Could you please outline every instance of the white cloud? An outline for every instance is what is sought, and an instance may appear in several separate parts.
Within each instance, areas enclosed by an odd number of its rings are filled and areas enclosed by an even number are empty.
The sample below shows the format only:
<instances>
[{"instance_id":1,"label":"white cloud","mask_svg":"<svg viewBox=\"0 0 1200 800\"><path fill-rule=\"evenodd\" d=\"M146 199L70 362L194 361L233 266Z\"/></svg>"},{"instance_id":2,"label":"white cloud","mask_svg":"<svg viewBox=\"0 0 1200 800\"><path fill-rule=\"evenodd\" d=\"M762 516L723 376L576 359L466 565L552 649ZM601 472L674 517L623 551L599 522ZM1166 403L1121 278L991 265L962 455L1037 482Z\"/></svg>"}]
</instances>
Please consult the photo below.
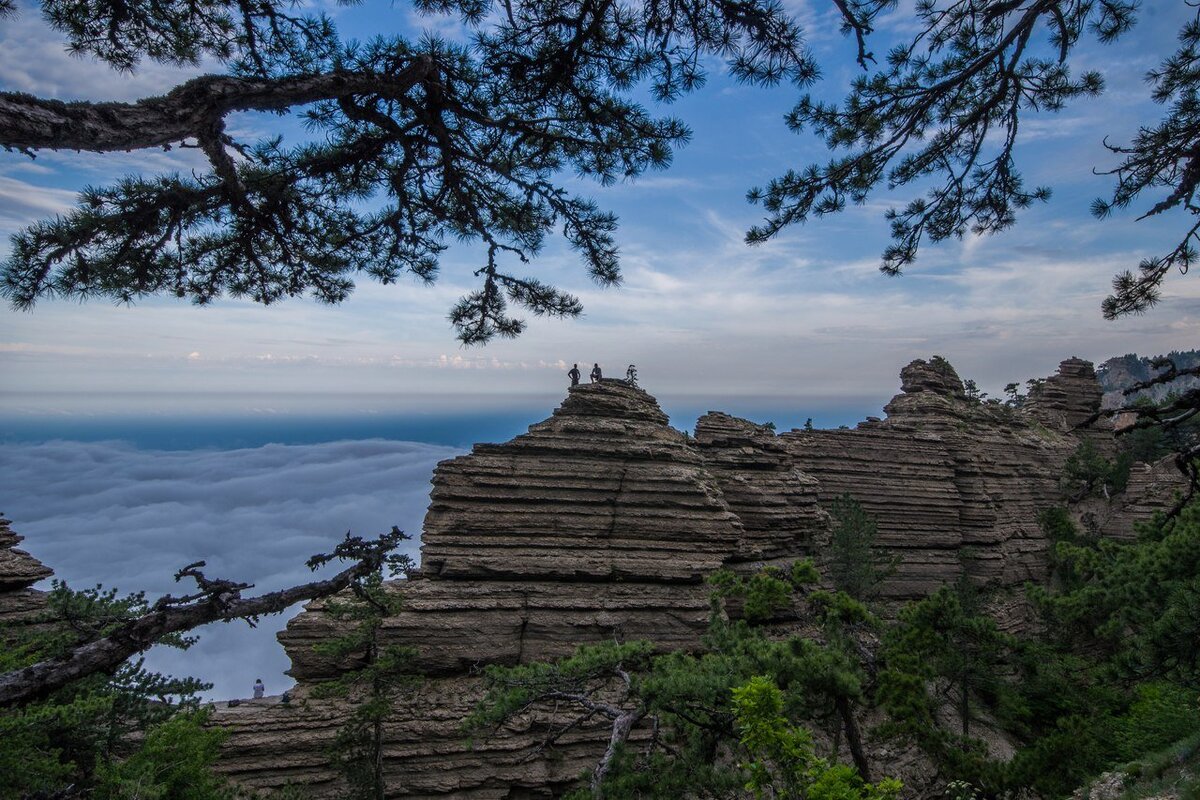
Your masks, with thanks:
<instances>
[{"instance_id":1,"label":"white cloud","mask_svg":"<svg viewBox=\"0 0 1200 800\"><path fill-rule=\"evenodd\" d=\"M270 445L254 449L179 451L144 450L120 443L57 442L0 446L0 473L5 475L4 513L26 540L23 545L77 589L101 583L125 592L144 590L153 595L183 590L170 578L179 567L201 558L208 562L207 574L255 583L257 591L268 591L312 579L303 562L312 554L329 551L346 531L369 537L397 525L415 538L405 548L415 557L434 464L461 451L436 445L378 440L365 440L301 446ZM280 691L291 682L281 673L289 664L273 636L294 612L265 619L256 630L241 623L208 625L196 647L186 653L158 648L151 653L148 666L163 672L194 675L214 683L214 697L245 696L255 677L263 677L271 691Z\"/></svg>"},{"instance_id":2,"label":"white cloud","mask_svg":"<svg viewBox=\"0 0 1200 800\"><path fill-rule=\"evenodd\" d=\"M163 94L182 80L215 70L214 63L182 68L145 61L131 74L121 73L91 57L74 57L67 53L65 39L45 22L33 4L22 4L17 14L0 22L0 70L6 90L23 92L63 100L92 100L129 101Z\"/></svg>"},{"instance_id":3,"label":"white cloud","mask_svg":"<svg viewBox=\"0 0 1200 800\"><path fill-rule=\"evenodd\" d=\"M0 235L8 235L38 220L66 213L75 206L77 192L53 188L40 187L18 179L0 175Z\"/></svg>"}]
</instances>

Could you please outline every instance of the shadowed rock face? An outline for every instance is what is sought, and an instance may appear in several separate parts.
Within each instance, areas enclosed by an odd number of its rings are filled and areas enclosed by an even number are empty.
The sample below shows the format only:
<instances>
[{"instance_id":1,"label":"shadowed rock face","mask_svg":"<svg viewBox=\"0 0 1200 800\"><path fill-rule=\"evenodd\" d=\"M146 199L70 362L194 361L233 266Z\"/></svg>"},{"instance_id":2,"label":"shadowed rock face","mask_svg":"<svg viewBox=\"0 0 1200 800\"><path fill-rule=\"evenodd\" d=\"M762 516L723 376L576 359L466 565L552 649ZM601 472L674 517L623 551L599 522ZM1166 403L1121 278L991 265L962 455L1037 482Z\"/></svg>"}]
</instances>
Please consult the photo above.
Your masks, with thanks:
<instances>
[{"instance_id":1,"label":"shadowed rock face","mask_svg":"<svg viewBox=\"0 0 1200 800\"><path fill-rule=\"evenodd\" d=\"M1048 426L1058 430L1069 431L1080 425L1099 409L1103 395L1095 370L1090 362L1075 357L1061 362L1058 373L1032 388L1023 409L1031 416Z\"/></svg>"},{"instance_id":2,"label":"shadowed rock face","mask_svg":"<svg viewBox=\"0 0 1200 800\"><path fill-rule=\"evenodd\" d=\"M24 551L15 547L24 539L10 529L11 521L0 517L0 624L11 624L24 621L42 613L46 604L44 593L30 588L33 584L53 574L52 570Z\"/></svg>"},{"instance_id":3,"label":"shadowed rock face","mask_svg":"<svg viewBox=\"0 0 1200 800\"><path fill-rule=\"evenodd\" d=\"M508 443L476 446L471 454L444 462L436 469L423 538L421 570L412 579L390 585L404 596L405 609L384 621L382 642L416 649L416 665L430 677L419 692L399 702L388 728L384 758L391 797L550 797L572 784L602 753L610 730L599 720L569 731L556 755L538 749L542 739L566 721L549 708L536 708L494 735L469 743L459 724L482 694L479 667L558 658L591 641L647 639L666 651L697 649L709 614L704 576L723 566L747 571L759 563L812 555L824 560L830 519L822 507L843 493L853 494L878 521L880 544L901 557L899 569L884 587L884 597L896 601L922 595L965 574L979 582L1008 588L1045 577L1047 544L1036 524L1038 511L1060 502L1057 485L1063 462L1081 441L1068 427L1100 402L1087 362L1067 361L1025 413L967 399L962 382L945 360L913 361L901 374L902 391L886 408L888 419L861 423L856 430L796 431L784 434L714 411L700 418L693 438L673 429L652 396L619 380L576 386L552 416ZM337 700L285 706L265 702L219 711L218 720L230 733L222 768L242 783L263 788L294 782L309 785L317 796L337 796L340 789L324 755L347 711ZM279 635L292 660L298 700L315 684L355 665L322 658L312 646L344 632L317 601ZM1122 507L1113 524L1126 525L1140 512ZM1146 472L1138 486L1147 497L1156 472ZM1011 624L1017 619L1015 607L997 607Z\"/></svg>"},{"instance_id":4,"label":"shadowed rock face","mask_svg":"<svg viewBox=\"0 0 1200 800\"><path fill-rule=\"evenodd\" d=\"M1012 587L1046 578L1048 545L1037 524L1038 512L1062 502L1058 486L1064 463L1082 441L1072 428L1098 409L1101 395L1090 363L1069 358L1020 411L967 398L962 382L947 361L913 361L901 371L902 391L886 407L886 420L862 423L854 430L793 431L782 436L800 469L817 479L823 505L848 492L878 521L879 544L900 558L895 574L883 586L883 596L898 600L921 597L964 574L981 583Z\"/></svg>"},{"instance_id":5,"label":"shadowed rock face","mask_svg":"<svg viewBox=\"0 0 1200 800\"><path fill-rule=\"evenodd\" d=\"M53 574L52 570L24 551L15 547L24 539L10 529L11 521L0 517L0 592L7 592L24 589Z\"/></svg>"}]
</instances>

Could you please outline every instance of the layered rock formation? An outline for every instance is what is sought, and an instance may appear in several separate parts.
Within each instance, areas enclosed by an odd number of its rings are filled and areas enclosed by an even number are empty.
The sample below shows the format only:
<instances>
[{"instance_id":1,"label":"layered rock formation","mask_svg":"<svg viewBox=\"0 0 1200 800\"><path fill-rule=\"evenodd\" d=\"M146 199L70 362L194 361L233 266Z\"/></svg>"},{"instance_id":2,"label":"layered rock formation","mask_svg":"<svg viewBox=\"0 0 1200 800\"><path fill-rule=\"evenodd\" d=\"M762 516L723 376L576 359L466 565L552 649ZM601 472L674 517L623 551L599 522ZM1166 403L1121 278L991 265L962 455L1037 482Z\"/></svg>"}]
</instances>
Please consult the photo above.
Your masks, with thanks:
<instances>
[{"instance_id":1,"label":"layered rock formation","mask_svg":"<svg viewBox=\"0 0 1200 800\"><path fill-rule=\"evenodd\" d=\"M700 418L693 437L672 428L652 396L620 380L574 387L554 415L507 443L482 445L437 467L424 528L420 571L388 588L403 596L403 609L382 621L379 644L410 647L424 682L399 699L384 731L383 765L391 796L495 798L554 797L595 764L611 733L607 720L594 718L563 732L566 718L550 707L531 708L494 735L472 737L460 726L484 692L480 670L490 664L514 665L563 657L585 642L646 640L663 650L697 650L711 610L704 578L723 567L744 571L805 556L827 560L832 500L849 493L877 519L880 546L899 557L898 568L882 587L885 600L916 598L963 576L1001 590L1046 577L1048 545L1037 524L1038 512L1061 502L1059 479L1064 461L1087 436L1102 448L1112 445L1108 431L1078 433L1075 426L1094 412L1101 396L1089 363L1070 358L1016 410L972 399L947 361L913 361L901 373L902 391L884 408L888 416L847 429L782 433L715 411ZM220 768L247 787L276 788L298 783L311 797L340 797L344 791L327 753L351 709L344 701L315 699L312 687L357 666L353 658L336 661L315 646L347 632L323 602L314 602L280 634L298 684L288 705L273 698L218 710L216 721L230 733ZM1078 509L1088 528L1101 535L1128 536L1133 524L1168 503L1173 475L1164 465L1137 465L1124 497ZM50 571L15 546L21 539L0 519L0 621L30 617L44 606L41 594L27 588ZM1016 625L1018 610L1000 605L1004 622ZM560 733L552 750L542 746L548 735Z\"/></svg>"},{"instance_id":2,"label":"layered rock formation","mask_svg":"<svg viewBox=\"0 0 1200 800\"><path fill-rule=\"evenodd\" d=\"M673 428L650 395L616 380L575 387L554 416L504 445L477 445L471 454L438 465L422 540L422 575L433 578L546 579L576 581L663 581L696 582L722 565L743 536L742 522L731 511L701 455Z\"/></svg>"},{"instance_id":3,"label":"layered rock formation","mask_svg":"<svg viewBox=\"0 0 1200 800\"><path fill-rule=\"evenodd\" d=\"M1072 432L1094 415L1100 406L1103 395L1093 365L1083 359L1071 358L1061 362L1058 373L1033 386L1022 409L1029 416L1060 432ZM1104 432L1104 427L1095 427L1083 433L1090 435Z\"/></svg>"},{"instance_id":4,"label":"layered rock formation","mask_svg":"<svg viewBox=\"0 0 1200 800\"><path fill-rule=\"evenodd\" d=\"M30 621L44 612L46 603L44 593L30 588L35 583L53 574L51 570L31 555L15 546L24 539L11 530L11 521L0 516L0 624L9 625Z\"/></svg>"},{"instance_id":5,"label":"layered rock formation","mask_svg":"<svg viewBox=\"0 0 1200 800\"><path fill-rule=\"evenodd\" d=\"M816 553L827 540L828 516L818 505L818 485L814 479L797 468L795 459L772 429L718 412L709 412L696 423L694 443L708 470L715 477L725 502L741 523L741 536L728 562L753 561Z\"/></svg>"},{"instance_id":6,"label":"layered rock formation","mask_svg":"<svg viewBox=\"0 0 1200 800\"><path fill-rule=\"evenodd\" d=\"M1073 359L1064 361L1057 376L1049 378L1027 411L982 403L966 396L962 382L947 361L936 358L911 362L901 373L902 392L886 406L887 419L863 422L856 429L789 432L781 436L800 469L817 479L821 504L850 493L878 521L879 544L900 558L896 572L884 586L884 595L896 599L920 597L964 573L982 583L1012 587L1045 577L1047 545L1036 520L1040 510L1060 503L1059 481L1064 461L1081 443L1072 426L1090 416L1099 405L1100 393L1089 364Z\"/></svg>"},{"instance_id":7,"label":"layered rock formation","mask_svg":"<svg viewBox=\"0 0 1200 800\"><path fill-rule=\"evenodd\" d=\"M1088 364L1069 359L1022 411L973 400L948 362L916 360L902 371L902 392L886 407L887 419L866 421L853 430L775 432L715 411L699 419L693 438L671 428L652 396L619 380L575 387L554 415L508 443L476 446L472 453L438 465L423 537L421 569L409 580L390 587L404 596L404 609L383 621L380 644L413 647L416 666L429 676L421 688L399 702L385 734L384 767L393 796L494 798L554 796L593 764L609 738L607 723L596 719L569 731L550 753L539 745L564 723L552 708L533 708L497 735L471 741L459 725L484 691L477 671L488 664L515 664L560 657L589 641L646 639L663 649L696 649L709 612L704 577L722 566L746 571L764 563L811 555L823 560L831 522L823 507L845 492L853 495L878 520L880 545L900 556L899 568L883 588L893 601L919 596L963 575L1002 589L1045 577L1047 544L1037 525L1037 512L1060 502L1058 481L1063 462L1081 443L1072 426L1094 409L1100 396ZM344 631L322 603L313 603L280 634L299 684L289 707L267 701L219 711L219 721L231 732L223 768L243 784L265 788L300 782L318 796L336 796L340 788L324 753L347 714L344 704L307 699L312 685L354 666L321 656L313 646ZM1107 523L1128 526L1133 511Z\"/></svg>"},{"instance_id":8,"label":"layered rock formation","mask_svg":"<svg viewBox=\"0 0 1200 800\"><path fill-rule=\"evenodd\" d=\"M404 610L383 621L380 644L414 648L416 667L436 679L399 708L389 731L386 763L397 796L520 797L552 792L572 784L603 748L611 731L601 719L575 729L556 746L556 756L537 755L540 742L564 722L550 709L534 710L499 735L469 744L459 724L483 693L478 669L489 664L514 664L563 657L588 642L648 640L664 650L696 649L707 626L710 594L702 579L723 566L810 552L827 534L827 517L818 507L815 481L797 471L791 455L769 429L713 413L701 420L694 439L673 428L652 397L623 380L576 386L553 416L506 444L476 446L470 454L439 464L423 533L421 568L410 580L392 586L404 596ZM232 733L224 768L241 782L258 787L300 782L336 793L332 775L319 770L340 718L316 701L287 707L265 704L221 711L221 721ZM312 645L337 635L340 625L315 602L279 636L290 655L302 698L309 686L354 665L322 658ZM293 739L288 758L263 771L259 753L274 732L293 727L304 734Z\"/></svg>"}]
</instances>

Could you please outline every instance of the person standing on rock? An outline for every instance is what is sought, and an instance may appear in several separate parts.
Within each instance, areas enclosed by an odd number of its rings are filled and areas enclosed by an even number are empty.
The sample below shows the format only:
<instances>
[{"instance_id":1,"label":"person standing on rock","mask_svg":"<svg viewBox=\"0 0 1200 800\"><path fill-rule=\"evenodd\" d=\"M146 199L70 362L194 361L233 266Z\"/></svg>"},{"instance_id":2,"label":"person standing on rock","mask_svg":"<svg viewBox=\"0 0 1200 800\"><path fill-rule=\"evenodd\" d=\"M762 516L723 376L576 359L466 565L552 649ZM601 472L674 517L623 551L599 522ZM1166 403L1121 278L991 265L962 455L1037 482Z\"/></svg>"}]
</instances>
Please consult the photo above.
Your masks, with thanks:
<instances>
[{"instance_id":1,"label":"person standing on rock","mask_svg":"<svg viewBox=\"0 0 1200 800\"><path fill-rule=\"evenodd\" d=\"M590 375L591 382L594 383L599 382L602 378L602 373L601 369L598 364L599 363L594 363L594 365Z\"/></svg>"},{"instance_id":2,"label":"person standing on rock","mask_svg":"<svg viewBox=\"0 0 1200 800\"><path fill-rule=\"evenodd\" d=\"M629 384L635 387L637 386L637 370L634 364L630 364L627 370L626 379Z\"/></svg>"},{"instance_id":3,"label":"person standing on rock","mask_svg":"<svg viewBox=\"0 0 1200 800\"><path fill-rule=\"evenodd\" d=\"M581 373L578 368L578 364L576 362L568 373L567 373L571 381L571 387L578 386L581 378Z\"/></svg>"},{"instance_id":4,"label":"person standing on rock","mask_svg":"<svg viewBox=\"0 0 1200 800\"><path fill-rule=\"evenodd\" d=\"M265 692L265 686L261 678L258 678L253 687L253 699L263 699Z\"/></svg>"}]
</instances>

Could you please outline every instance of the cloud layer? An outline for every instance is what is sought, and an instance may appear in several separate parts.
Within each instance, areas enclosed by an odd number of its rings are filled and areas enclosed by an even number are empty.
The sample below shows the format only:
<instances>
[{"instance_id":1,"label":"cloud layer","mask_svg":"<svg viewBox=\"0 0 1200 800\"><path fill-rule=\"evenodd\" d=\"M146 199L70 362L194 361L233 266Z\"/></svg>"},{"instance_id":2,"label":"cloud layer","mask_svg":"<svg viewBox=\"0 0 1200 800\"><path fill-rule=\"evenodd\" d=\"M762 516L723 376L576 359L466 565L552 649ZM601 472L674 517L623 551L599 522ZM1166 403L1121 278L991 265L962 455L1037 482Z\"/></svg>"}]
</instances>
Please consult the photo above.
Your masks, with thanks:
<instances>
[{"instance_id":1,"label":"cloud layer","mask_svg":"<svg viewBox=\"0 0 1200 800\"><path fill-rule=\"evenodd\" d=\"M461 452L452 448L418 443L368 440L297 446L270 445L254 449L179 451L143 450L118 442L86 443L65 441L0 447L0 474L5 475L5 493L0 508L26 540L23 546L56 571L56 576L79 589L100 583L127 592L144 590L152 596L181 590L171 579L177 568L199 559L208 561L207 574L255 583L257 590L268 591L312 579L303 563L311 554L329 551L346 531L369 536L397 525L414 537L406 549L415 557L433 469L437 462ZM151 652L148 665L161 672L194 675L214 684L212 697L246 696L255 677L262 677L272 693L291 685L283 672L289 663L274 637L292 613L263 620L256 630L241 623L209 625L201 631L201 643L185 653L159 648Z\"/></svg>"}]
</instances>

